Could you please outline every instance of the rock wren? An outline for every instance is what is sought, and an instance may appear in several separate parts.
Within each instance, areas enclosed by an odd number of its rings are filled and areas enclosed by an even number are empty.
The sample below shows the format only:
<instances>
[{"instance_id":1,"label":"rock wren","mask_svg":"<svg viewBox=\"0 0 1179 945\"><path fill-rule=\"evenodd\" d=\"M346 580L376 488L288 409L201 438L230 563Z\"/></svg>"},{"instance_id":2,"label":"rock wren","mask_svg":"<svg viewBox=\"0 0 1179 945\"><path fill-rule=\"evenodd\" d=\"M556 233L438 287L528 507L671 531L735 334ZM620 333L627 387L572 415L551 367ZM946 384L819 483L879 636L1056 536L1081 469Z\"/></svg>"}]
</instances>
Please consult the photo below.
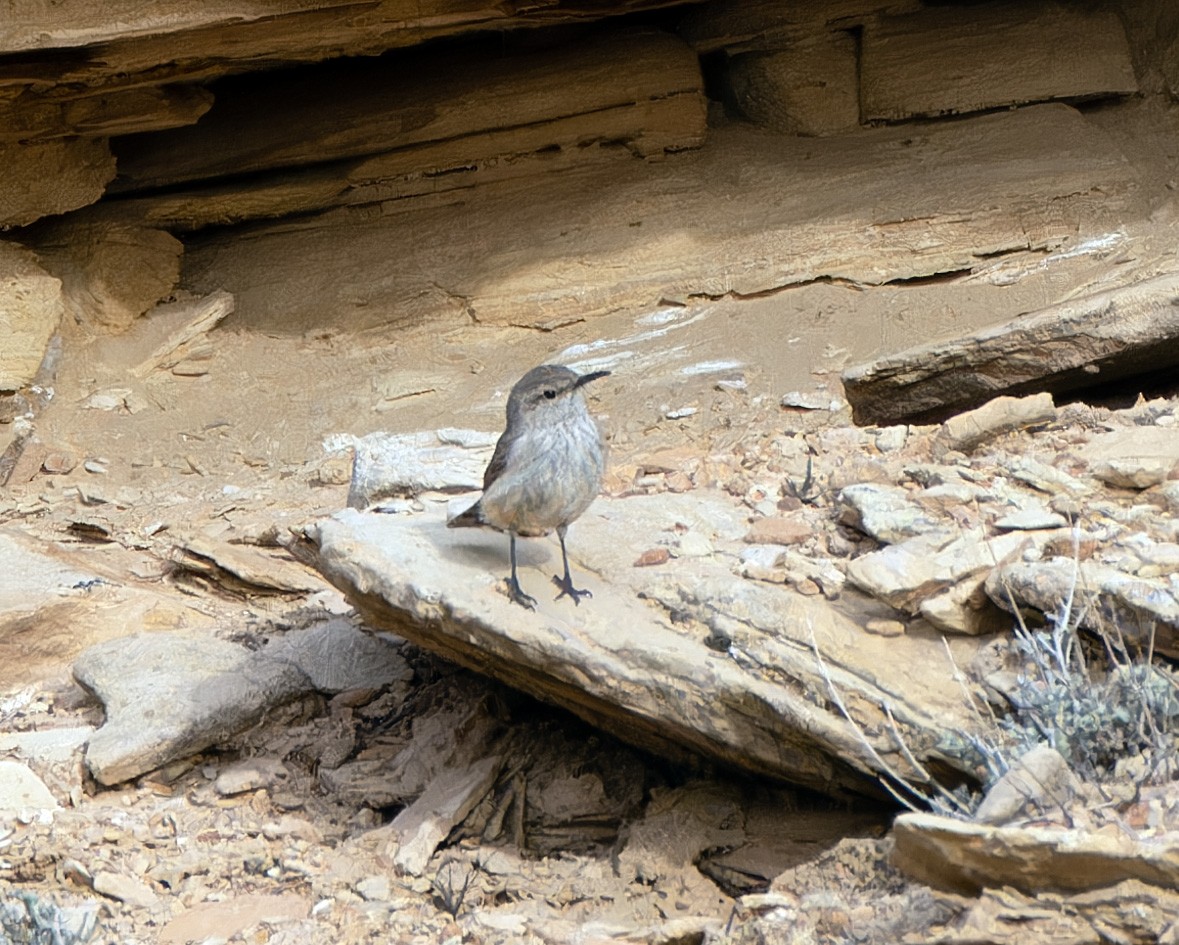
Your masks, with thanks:
<instances>
[{"instance_id":1,"label":"rock wren","mask_svg":"<svg viewBox=\"0 0 1179 945\"><path fill-rule=\"evenodd\" d=\"M565 366L543 365L530 370L515 384L508 398L506 427L499 439L484 476L482 497L472 506L447 522L449 527L489 526L509 533L511 570L508 586L511 599L525 608L534 609L536 600L522 591L517 578L516 537L540 537L556 530L561 547L565 575L552 577L560 592L556 599L569 594L577 605L590 591L573 587L565 543L567 527L584 512L599 492L606 458L601 432L586 406L581 390L586 383L610 374L605 370L579 375Z\"/></svg>"}]
</instances>

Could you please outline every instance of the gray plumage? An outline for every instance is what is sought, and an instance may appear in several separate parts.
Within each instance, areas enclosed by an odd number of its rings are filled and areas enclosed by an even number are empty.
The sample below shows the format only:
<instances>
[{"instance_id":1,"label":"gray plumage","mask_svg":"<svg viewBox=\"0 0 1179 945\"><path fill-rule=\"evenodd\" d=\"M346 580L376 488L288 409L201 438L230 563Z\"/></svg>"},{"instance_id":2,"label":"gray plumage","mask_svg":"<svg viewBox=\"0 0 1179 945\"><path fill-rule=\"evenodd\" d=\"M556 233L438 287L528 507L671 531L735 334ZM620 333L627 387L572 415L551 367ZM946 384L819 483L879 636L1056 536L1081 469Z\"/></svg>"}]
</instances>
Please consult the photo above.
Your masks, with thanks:
<instances>
[{"instance_id":1,"label":"gray plumage","mask_svg":"<svg viewBox=\"0 0 1179 945\"><path fill-rule=\"evenodd\" d=\"M580 387L609 373L604 371L581 375L561 365L543 365L531 370L515 384L508 398L506 429L499 439L483 479L484 494L474 505L448 522L449 527L489 526L509 533L512 569L509 585L512 599L531 610L536 601L520 590L516 573L515 536L535 537L557 532L562 550L564 577L553 576L562 596L571 595L576 603L590 592L573 588L565 546L566 528L583 513L600 491L605 462L605 449L600 430L588 410Z\"/></svg>"}]
</instances>

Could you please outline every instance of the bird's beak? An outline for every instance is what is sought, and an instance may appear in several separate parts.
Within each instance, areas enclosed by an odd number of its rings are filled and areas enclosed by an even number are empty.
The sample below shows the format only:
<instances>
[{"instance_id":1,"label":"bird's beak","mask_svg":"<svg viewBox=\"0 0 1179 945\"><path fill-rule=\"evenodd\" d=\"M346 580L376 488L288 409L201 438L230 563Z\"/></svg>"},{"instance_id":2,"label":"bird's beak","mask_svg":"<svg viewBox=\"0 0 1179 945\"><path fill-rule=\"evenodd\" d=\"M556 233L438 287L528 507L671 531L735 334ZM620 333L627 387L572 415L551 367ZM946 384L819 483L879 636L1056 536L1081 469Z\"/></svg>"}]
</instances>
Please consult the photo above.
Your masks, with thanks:
<instances>
[{"instance_id":1,"label":"bird's beak","mask_svg":"<svg viewBox=\"0 0 1179 945\"><path fill-rule=\"evenodd\" d=\"M579 388L592 381L609 375L611 371L597 371L578 376L573 388Z\"/></svg>"}]
</instances>

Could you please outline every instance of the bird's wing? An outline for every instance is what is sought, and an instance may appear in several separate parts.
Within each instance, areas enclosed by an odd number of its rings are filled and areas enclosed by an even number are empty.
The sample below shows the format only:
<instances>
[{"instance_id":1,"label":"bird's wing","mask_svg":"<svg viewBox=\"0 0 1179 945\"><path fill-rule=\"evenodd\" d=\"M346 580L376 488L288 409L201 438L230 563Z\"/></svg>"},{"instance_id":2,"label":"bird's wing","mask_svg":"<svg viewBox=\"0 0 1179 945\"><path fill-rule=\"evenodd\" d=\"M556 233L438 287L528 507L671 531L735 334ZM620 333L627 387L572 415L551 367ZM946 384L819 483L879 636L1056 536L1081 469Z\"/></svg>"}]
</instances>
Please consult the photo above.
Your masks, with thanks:
<instances>
[{"instance_id":1,"label":"bird's wing","mask_svg":"<svg viewBox=\"0 0 1179 945\"><path fill-rule=\"evenodd\" d=\"M501 476L507 465L510 442L507 437L506 429L498 440L491 459L485 471L483 481L483 489L485 493L495 481Z\"/></svg>"}]
</instances>

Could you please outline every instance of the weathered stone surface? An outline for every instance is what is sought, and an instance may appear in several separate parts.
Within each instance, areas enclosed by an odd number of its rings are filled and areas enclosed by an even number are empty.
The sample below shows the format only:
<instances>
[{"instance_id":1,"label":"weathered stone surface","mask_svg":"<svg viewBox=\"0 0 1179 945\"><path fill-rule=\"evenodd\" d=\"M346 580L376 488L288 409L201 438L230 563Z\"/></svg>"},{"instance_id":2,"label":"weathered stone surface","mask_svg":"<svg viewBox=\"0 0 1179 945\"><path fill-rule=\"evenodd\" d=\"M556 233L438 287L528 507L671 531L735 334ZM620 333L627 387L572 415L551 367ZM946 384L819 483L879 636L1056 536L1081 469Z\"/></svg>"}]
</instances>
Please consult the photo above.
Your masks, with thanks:
<instances>
[{"instance_id":1,"label":"weathered stone surface","mask_svg":"<svg viewBox=\"0 0 1179 945\"><path fill-rule=\"evenodd\" d=\"M987 887L1009 886L1031 893L1047 890L1091 890L1134 879L1171 889L1179 882L1179 839L1173 835L1139 840L1124 832L1105 832L1035 827L998 827L971 823L928 814L905 813L894 822L894 863L912 878L938 888L971 893Z\"/></svg>"},{"instance_id":2,"label":"weathered stone surface","mask_svg":"<svg viewBox=\"0 0 1179 945\"><path fill-rule=\"evenodd\" d=\"M343 621L330 621L323 626L290 634L264 649L252 650L214 638L171 633L146 634L109 641L90 648L75 661L74 675L80 683L95 692L104 703L107 721L90 739L85 761L99 783L113 784L133 778L170 761L220 743L255 722L267 710L323 686L326 692L377 687L407 676L408 669L393 647L364 635Z\"/></svg>"},{"instance_id":3,"label":"weathered stone surface","mask_svg":"<svg viewBox=\"0 0 1179 945\"><path fill-rule=\"evenodd\" d=\"M246 792L250 792L269 787L285 775L285 771L280 760L272 758L251 758L236 763L221 771L214 782L214 789L220 796L230 796Z\"/></svg>"},{"instance_id":4,"label":"weathered stone surface","mask_svg":"<svg viewBox=\"0 0 1179 945\"><path fill-rule=\"evenodd\" d=\"M144 377L157 370L171 370L178 373L177 369L185 363L205 359L211 354L211 346L204 336L234 311L235 301L230 293L217 289L203 297L160 304L151 312L147 335L162 335L149 355L137 364L128 365L135 375Z\"/></svg>"},{"instance_id":5,"label":"weathered stone surface","mask_svg":"<svg viewBox=\"0 0 1179 945\"><path fill-rule=\"evenodd\" d=\"M421 796L397 815L388 827L398 842L392 856L394 864L398 869L412 875L421 875L434 852L455 826L463 820L491 788L505 760L501 757L493 755L457 769L448 769L428 785Z\"/></svg>"},{"instance_id":6,"label":"weathered stone surface","mask_svg":"<svg viewBox=\"0 0 1179 945\"><path fill-rule=\"evenodd\" d=\"M74 664L74 677L102 700L106 713L106 723L92 736L85 756L90 773L102 784L116 784L152 770L172 760L217 744L255 722L266 709L290 700L312 688L306 676L296 665L213 638L162 632L118 639L88 649Z\"/></svg>"},{"instance_id":7,"label":"weathered stone surface","mask_svg":"<svg viewBox=\"0 0 1179 945\"><path fill-rule=\"evenodd\" d=\"M363 437L333 436L325 444L325 449L334 452L351 449L354 455L347 506L361 509L387 498L413 496L425 491L468 492L482 488L483 474L499 435L485 432L450 428L395 435L376 433Z\"/></svg>"},{"instance_id":8,"label":"weathered stone surface","mask_svg":"<svg viewBox=\"0 0 1179 945\"><path fill-rule=\"evenodd\" d=\"M847 369L843 375L846 394L858 423L882 423L933 418L976 406L1002 394L1017 395L1032 389L1058 394L1179 364L1179 274L1170 273L1045 308L967 337L925 345Z\"/></svg>"},{"instance_id":9,"label":"weathered stone surface","mask_svg":"<svg viewBox=\"0 0 1179 945\"><path fill-rule=\"evenodd\" d=\"M164 129L194 123L205 113L213 102L213 95L206 89L192 85L175 84L111 89L98 88L84 89L69 85L56 85L0 103L0 142L13 141L27 142L69 136L104 137Z\"/></svg>"},{"instance_id":10,"label":"weathered stone surface","mask_svg":"<svg viewBox=\"0 0 1179 945\"><path fill-rule=\"evenodd\" d=\"M1070 558L1054 558L1035 562L1012 561L995 568L987 577L987 594L1001 607L1012 610L1011 599L1051 615L1062 614L1067 601L1072 601L1072 617L1083 626L1096 631L1112 631L1143 646L1151 645L1155 651L1174 657L1179 655L1179 586L1173 573L1164 578L1145 578L1097 561L1076 561Z\"/></svg>"},{"instance_id":11,"label":"weathered stone surface","mask_svg":"<svg viewBox=\"0 0 1179 945\"><path fill-rule=\"evenodd\" d=\"M350 760L333 770L321 772L321 780L325 788L346 803L362 803L374 808L383 807L406 806L422 796L431 782L442 779L444 773L488 752L502 733L502 724L493 718L482 704L463 702L413 721L410 742L392 757L361 758Z\"/></svg>"},{"instance_id":12,"label":"weathered stone surface","mask_svg":"<svg viewBox=\"0 0 1179 945\"><path fill-rule=\"evenodd\" d=\"M1135 426L1098 435L1077 449L1077 455L1089 462L1093 475L1108 485L1122 488L1143 489L1158 485L1177 474L1179 467L1179 429L1168 427Z\"/></svg>"},{"instance_id":13,"label":"weathered stone surface","mask_svg":"<svg viewBox=\"0 0 1179 945\"><path fill-rule=\"evenodd\" d=\"M927 540L934 534L946 532L945 524L927 513L915 500L914 493L901 487L874 483L861 483L847 486L840 492L841 520L883 543L897 543L916 536L922 536Z\"/></svg>"},{"instance_id":14,"label":"weathered stone surface","mask_svg":"<svg viewBox=\"0 0 1179 945\"><path fill-rule=\"evenodd\" d=\"M287 555L248 546L215 541L205 536L196 535L179 541L173 551L173 561L182 568L200 574L209 576L216 582L230 587L234 590L249 593L300 593L313 591L323 587L317 577Z\"/></svg>"},{"instance_id":15,"label":"weathered stone surface","mask_svg":"<svg viewBox=\"0 0 1179 945\"><path fill-rule=\"evenodd\" d=\"M14 390L29 384L35 376L64 311L61 282L44 270L31 250L10 242L0 242L0 337L5 341L0 347L0 390Z\"/></svg>"},{"instance_id":16,"label":"weathered stone surface","mask_svg":"<svg viewBox=\"0 0 1179 945\"><path fill-rule=\"evenodd\" d=\"M982 824L1005 825L1020 820L1067 816L1068 807L1081 786L1062 755L1047 745L1041 745L1027 751L992 785L974 813L974 820Z\"/></svg>"},{"instance_id":17,"label":"weathered stone surface","mask_svg":"<svg viewBox=\"0 0 1179 945\"><path fill-rule=\"evenodd\" d=\"M23 143L0 143L0 167L4 168L5 180L0 192L0 228L25 225L43 217L76 209L91 204L101 197L107 184L115 175L115 162L108 149L106 139L92 138L63 138L57 140Z\"/></svg>"},{"instance_id":18,"label":"weathered stone surface","mask_svg":"<svg viewBox=\"0 0 1179 945\"><path fill-rule=\"evenodd\" d=\"M40 778L21 762L0 760L0 811L10 816L20 810L57 810L60 806L49 789Z\"/></svg>"},{"instance_id":19,"label":"weathered stone surface","mask_svg":"<svg viewBox=\"0 0 1179 945\"><path fill-rule=\"evenodd\" d=\"M114 582L109 575L91 570L92 558L57 543L37 540L10 526L0 531L0 690L23 685L43 674L56 674L86 647L107 639L126 636L128 626L155 629L183 625L195 629L206 628L213 622L180 601L158 591Z\"/></svg>"},{"instance_id":20,"label":"weathered stone surface","mask_svg":"<svg viewBox=\"0 0 1179 945\"><path fill-rule=\"evenodd\" d=\"M914 614L926 598L970 576L988 571L1020 548L1027 539L1022 533L1010 533L988 538L982 530L973 530L953 539L948 532L938 532L929 537L919 536L856 558L848 564L847 577L854 585L901 610Z\"/></svg>"},{"instance_id":21,"label":"weathered stone surface","mask_svg":"<svg viewBox=\"0 0 1179 945\"><path fill-rule=\"evenodd\" d=\"M753 50L774 50L832 28L855 29L875 16L888 13L898 14L921 9L920 0L830 0L785 4L775 0L713 0L688 12L681 23L679 32L700 52L711 52L724 49L731 53Z\"/></svg>"},{"instance_id":22,"label":"weathered stone surface","mask_svg":"<svg viewBox=\"0 0 1179 945\"><path fill-rule=\"evenodd\" d=\"M729 80L733 95L744 116L755 123L782 133L809 135L839 134L857 128L860 116L858 92L858 53L856 38L849 32L833 31L770 53L751 53L736 57L729 63Z\"/></svg>"},{"instance_id":23,"label":"weathered stone surface","mask_svg":"<svg viewBox=\"0 0 1179 945\"><path fill-rule=\"evenodd\" d=\"M68 761L83 747L95 730L89 726L58 728L0 734L0 753L14 753L25 758L46 763L58 763Z\"/></svg>"},{"instance_id":24,"label":"weathered stone surface","mask_svg":"<svg viewBox=\"0 0 1179 945\"><path fill-rule=\"evenodd\" d=\"M159 904L159 898L150 886L137 877L109 870L97 870L93 877L93 888L97 893L139 908L151 909Z\"/></svg>"},{"instance_id":25,"label":"weathered stone surface","mask_svg":"<svg viewBox=\"0 0 1179 945\"><path fill-rule=\"evenodd\" d=\"M56 50L101 47L102 55L76 55L59 68L60 81L93 84L102 79L117 78L129 85L145 85L145 77L134 73L153 70L150 78L161 84L175 82L178 76L198 78L284 62L315 61L342 55L372 55L391 48L417 44L436 37L472 31L580 21L671 4L662 0L625 0L608 8L582 0L566 0L541 7L511 11L470 0L457 4L434 0L423 3L381 2L359 16L350 0L296 0L277 8L243 9L240 4L206 6L177 2L145 8L133 2L121 2L65 11L36 4L16 9L0 41L0 53L22 53L9 81L25 76L30 84L42 79L41 72Z\"/></svg>"},{"instance_id":26,"label":"weathered stone surface","mask_svg":"<svg viewBox=\"0 0 1179 945\"><path fill-rule=\"evenodd\" d=\"M269 893L248 893L232 896L223 900L201 902L181 911L160 928L158 941L163 945L186 945L193 941L205 941L209 939L229 941L264 923L270 927L279 927L307 917L313 904L306 893L289 891L277 894Z\"/></svg>"},{"instance_id":27,"label":"weathered stone surface","mask_svg":"<svg viewBox=\"0 0 1179 945\"><path fill-rule=\"evenodd\" d=\"M438 509L415 515L383 516L347 510L310 527L323 573L355 602L369 625L386 628L461 663L563 706L629 741L675 757L686 747L746 768L838 793L867 788L855 771L874 772L877 763L838 711L827 711L830 684L854 702L863 730L876 732L872 708L887 700L916 755L944 754L957 732L972 724L948 673L936 685L910 648L918 643L870 637L820 598L805 598L775 586L735 581L723 563L712 558L680 558L660 569L636 569L631 565L650 538L683 522L719 547L737 548L745 530L738 510L696 491L690 496L667 495L598 502L570 531L569 542L576 579L596 595L576 609L538 593L538 611L524 612L497 589L507 568L505 536L487 532L447 530ZM536 594L548 580L552 550L538 541L519 544L522 586ZM884 758L905 769L893 740L867 735Z\"/></svg>"},{"instance_id":28,"label":"weathered stone surface","mask_svg":"<svg viewBox=\"0 0 1179 945\"><path fill-rule=\"evenodd\" d=\"M36 245L43 264L61 280L66 310L78 323L121 332L173 291L179 281L182 244L164 231L122 223L68 219L50 226L39 228Z\"/></svg>"},{"instance_id":29,"label":"weathered stone surface","mask_svg":"<svg viewBox=\"0 0 1179 945\"><path fill-rule=\"evenodd\" d=\"M357 183L432 175L434 187L446 187L447 157L462 167L563 145L584 148L599 138L623 142L641 154L698 146L704 135L704 99L697 58L680 41L664 33L640 32L510 57L463 51L450 60L423 57L364 60L326 67L303 76L253 77L220 87L217 102L197 125L117 143L119 178L112 190L124 193L277 168L322 165L329 160L364 158L353 169ZM593 115L570 139L559 129L580 115ZM382 200L397 196L394 187L385 186ZM675 121L659 120L660 109ZM680 97L693 107L681 111Z\"/></svg>"},{"instance_id":30,"label":"weathered stone surface","mask_svg":"<svg viewBox=\"0 0 1179 945\"><path fill-rule=\"evenodd\" d=\"M934 440L933 449L935 457L943 456L951 450L970 452L989 441L1013 431L1048 422L1055 418L1056 410L1050 393L1040 393L1022 398L998 397L977 408L951 418L943 423Z\"/></svg>"},{"instance_id":31,"label":"weathered stone surface","mask_svg":"<svg viewBox=\"0 0 1179 945\"><path fill-rule=\"evenodd\" d=\"M967 578L922 600L918 611L933 627L948 633L959 633L979 636L1002 632L1011 628L1012 617L996 606L985 593L984 581L981 575Z\"/></svg>"},{"instance_id":32,"label":"weathered stone surface","mask_svg":"<svg viewBox=\"0 0 1179 945\"><path fill-rule=\"evenodd\" d=\"M802 543L815 535L815 526L802 515L776 515L755 520L745 538L746 542L754 544L766 544L789 545Z\"/></svg>"},{"instance_id":33,"label":"weathered stone surface","mask_svg":"<svg viewBox=\"0 0 1179 945\"><path fill-rule=\"evenodd\" d=\"M1048 105L933 127L915 143L903 128L872 129L853 150L835 138L795 139L732 126L709 133L714 145L657 167L618 152L608 166L582 170L574 188L559 174L468 191L462 208L463 245L487 247L473 256L456 245L454 209L405 200L381 218L351 214L256 228L247 242L212 233L186 243L185 263L198 292L225 288L236 294L240 323L285 331L311 329L328 309L355 328L445 320L550 328L566 319L586 320L625 307L703 296L746 296L824 278L874 284L964 268L991 254L1054 245L1080 227L1105 226L1128 204L1135 173L1111 139L1067 105ZM708 242L689 239L682 230L684 217L710 221ZM829 220L831 191L838 190L847 214ZM975 167L975 186L961 187L961 167Z\"/></svg>"},{"instance_id":34,"label":"weathered stone surface","mask_svg":"<svg viewBox=\"0 0 1179 945\"><path fill-rule=\"evenodd\" d=\"M289 658L305 672L317 690L332 694L355 689L381 689L395 682L409 680L414 674L394 643L357 628L346 618L336 618L303 631L288 634L271 644L270 651L276 659Z\"/></svg>"},{"instance_id":35,"label":"weathered stone surface","mask_svg":"<svg viewBox=\"0 0 1179 945\"><path fill-rule=\"evenodd\" d=\"M966 8L936 8L898 17L882 17L866 22L861 41L861 108L865 120L897 120L920 116L965 112L1059 98L1079 99L1138 92L1127 39L1120 18L1113 10L1087 10L1050 2L1016 3L977 4ZM1045 38L1049 36L1057 55L1043 55Z\"/></svg>"},{"instance_id":36,"label":"weathered stone surface","mask_svg":"<svg viewBox=\"0 0 1179 945\"><path fill-rule=\"evenodd\" d=\"M1020 531L1054 529L1066 527L1068 523L1067 519L1062 515L1042 506L1023 508L994 520L995 528Z\"/></svg>"},{"instance_id":37,"label":"weathered stone surface","mask_svg":"<svg viewBox=\"0 0 1179 945\"><path fill-rule=\"evenodd\" d=\"M1174 928L1179 920L1179 893L1134 879L1080 893L1056 893L1042 889L1020 892L1006 885L985 889L981 893L952 898L946 906L952 917L931 934L926 926L937 919L918 923L923 927L917 935L945 943L986 942L1007 945L1043 945L1048 941L1096 944L1106 932L1147 942L1156 937L1155 930Z\"/></svg>"}]
</instances>

